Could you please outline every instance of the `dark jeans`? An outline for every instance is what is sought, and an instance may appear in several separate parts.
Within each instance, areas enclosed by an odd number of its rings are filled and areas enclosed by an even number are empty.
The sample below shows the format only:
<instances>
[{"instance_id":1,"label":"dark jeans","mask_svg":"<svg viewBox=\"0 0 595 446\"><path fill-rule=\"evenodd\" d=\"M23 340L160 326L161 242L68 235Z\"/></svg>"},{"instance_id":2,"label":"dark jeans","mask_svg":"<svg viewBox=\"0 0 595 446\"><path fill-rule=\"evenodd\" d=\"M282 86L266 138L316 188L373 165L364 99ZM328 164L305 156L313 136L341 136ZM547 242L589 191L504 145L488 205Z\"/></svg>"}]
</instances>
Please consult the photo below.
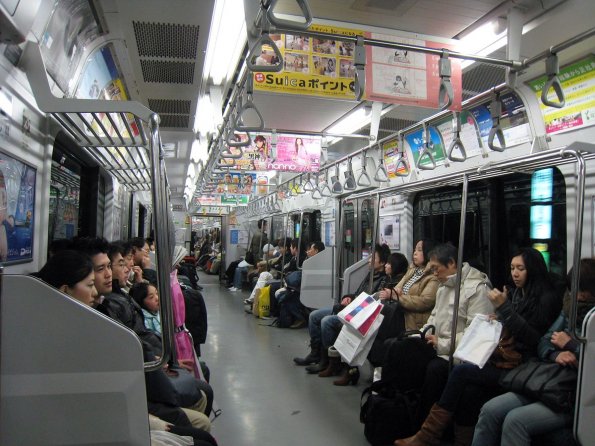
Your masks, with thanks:
<instances>
[{"instance_id":1,"label":"dark jeans","mask_svg":"<svg viewBox=\"0 0 595 446\"><path fill-rule=\"evenodd\" d=\"M498 382L500 377L504 370L497 368L488 362L482 369L472 364L465 363L455 366L448 377L448 380L438 403L441 407L451 412L456 412L456 420L458 424L465 425L474 425L477 420L481 406L492 396L498 393Z\"/></svg>"}]
</instances>

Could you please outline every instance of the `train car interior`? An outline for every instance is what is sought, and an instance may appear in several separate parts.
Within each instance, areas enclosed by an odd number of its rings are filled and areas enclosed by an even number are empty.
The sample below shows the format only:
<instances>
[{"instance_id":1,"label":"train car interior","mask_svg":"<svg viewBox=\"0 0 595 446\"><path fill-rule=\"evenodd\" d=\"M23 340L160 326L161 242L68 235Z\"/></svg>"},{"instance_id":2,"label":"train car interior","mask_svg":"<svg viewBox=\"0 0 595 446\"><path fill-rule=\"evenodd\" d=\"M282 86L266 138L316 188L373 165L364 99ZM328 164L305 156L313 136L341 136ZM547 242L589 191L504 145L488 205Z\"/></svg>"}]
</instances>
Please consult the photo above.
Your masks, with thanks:
<instances>
[{"instance_id":1,"label":"train car interior","mask_svg":"<svg viewBox=\"0 0 595 446\"><path fill-rule=\"evenodd\" d=\"M595 285L595 265L595 167L595 1L581 0L0 0L0 444L5 445L367 445L480 445L488 443L488 418L510 394L523 401L500 415L493 444L595 445L595 309ZM491 339L496 353L510 334L519 359L513 366L481 365L458 358L458 347L481 314L505 331ZM411 340L440 364L440 390L430 393L429 371L415 368L416 354L392 354ZM533 371L520 389L508 383L537 363L558 367L546 380ZM418 376L419 386L406 390L388 380L392 369ZM431 306L406 296L432 282ZM372 406L381 400L395 411L406 411L408 421ZM476 317L465 304L486 301ZM457 384L467 392L451 404ZM471 277L481 277L481 287L471 290ZM429 318L438 334L422 331ZM441 317L449 327L448 336L439 331Z\"/></svg>"}]
</instances>

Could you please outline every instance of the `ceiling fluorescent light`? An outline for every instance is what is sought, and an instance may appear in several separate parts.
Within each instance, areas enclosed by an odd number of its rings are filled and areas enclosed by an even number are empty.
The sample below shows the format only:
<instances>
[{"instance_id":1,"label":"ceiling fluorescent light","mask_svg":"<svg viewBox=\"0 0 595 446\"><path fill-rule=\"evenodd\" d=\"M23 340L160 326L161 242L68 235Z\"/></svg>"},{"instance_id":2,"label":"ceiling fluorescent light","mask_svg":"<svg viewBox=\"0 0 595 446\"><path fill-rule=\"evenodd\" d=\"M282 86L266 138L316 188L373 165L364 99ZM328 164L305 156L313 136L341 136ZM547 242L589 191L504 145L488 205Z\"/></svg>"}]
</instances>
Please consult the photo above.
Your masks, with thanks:
<instances>
[{"instance_id":1,"label":"ceiling fluorescent light","mask_svg":"<svg viewBox=\"0 0 595 446\"><path fill-rule=\"evenodd\" d=\"M215 6L210 32L206 58L205 69L212 79L213 84L219 85L225 80L229 78L235 69L239 53L244 46L247 37L243 3L236 0L217 0Z\"/></svg>"},{"instance_id":2,"label":"ceiling fluorescent light","mask_svg":"<svg viewBox=\"0 0 595 446\"><path fill-rule=\"evenodd\" d=\"M506 45L507 39L506 40L507 32L502 20L495 20L484 24L471 32L460 39L460 51L464 53L474 54L480 56L486 56L496 51ZM466 60L461 63L462 69L476 62L470 60ZM504 29L502 30L503 25Z\"/></svg>"},{"instance_id":3,"label":"ceiling fluorescent light","mask_svg":"<svg viewBox=\"0 0 595 446\"><path fill-rule=\"evenodd\" d=\"M195 115L194 131L205 135L214 129L213 108L209 93L208 93L199 98L197 107L197 111Z\"/></svg>"}]
</instances>

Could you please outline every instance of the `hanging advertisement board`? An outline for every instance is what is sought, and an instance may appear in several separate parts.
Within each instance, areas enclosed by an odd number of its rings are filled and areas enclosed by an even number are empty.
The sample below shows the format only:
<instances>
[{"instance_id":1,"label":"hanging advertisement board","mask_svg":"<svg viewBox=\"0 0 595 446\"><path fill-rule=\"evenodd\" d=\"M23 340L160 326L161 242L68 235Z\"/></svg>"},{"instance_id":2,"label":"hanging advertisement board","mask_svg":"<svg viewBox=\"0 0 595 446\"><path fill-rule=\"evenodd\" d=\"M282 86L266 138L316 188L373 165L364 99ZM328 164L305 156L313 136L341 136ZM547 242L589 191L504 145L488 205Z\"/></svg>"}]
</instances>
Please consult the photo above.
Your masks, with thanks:
<instances>
[{"instance_id":1,"label":"hanging advertisement board","mask_svg":"<svg viewBox=\"0 0 595 446\"><path fill-rule=\"evenodd\" d=\"M591 54L587 58L580 60L561 69L559 74L559 78L565 97L565 106L560 109L546 106L541 101L542 90L547 80L545 76L539 78L528 83L529 87L535 92L539 99L540 107L545 124L547 134L554 134L594 125L595 121L595 55ZM559 102L552 88L548 93L548 100L555 102Z\"/></svg>"}]
</instances>

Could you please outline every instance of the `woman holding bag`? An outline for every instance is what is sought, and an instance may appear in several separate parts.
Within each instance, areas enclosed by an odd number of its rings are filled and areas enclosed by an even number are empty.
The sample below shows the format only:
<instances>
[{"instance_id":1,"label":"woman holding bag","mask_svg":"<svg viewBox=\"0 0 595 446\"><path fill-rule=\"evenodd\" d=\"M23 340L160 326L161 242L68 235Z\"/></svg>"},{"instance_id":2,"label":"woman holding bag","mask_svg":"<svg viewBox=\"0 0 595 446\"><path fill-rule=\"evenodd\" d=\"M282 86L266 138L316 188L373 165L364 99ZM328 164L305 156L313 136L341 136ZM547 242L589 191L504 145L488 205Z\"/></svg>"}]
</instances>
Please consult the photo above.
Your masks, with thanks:
<instances>
[{"instance_id":1,"label":"woman holding bag","mask_svg":"<svg viewBox=\"0 0 595 446\"><path fill-rule=\"evenodd\" d=\"M508 392L489 401L482 407L473 439L473 446L495 445L510 446L530 445L532 436L545 434L570 425L572 421L572 413L568 410L554 410L543 403L525 395L513 392ZM579 344L568 335L571 300L570 291L564 297L563 309L560 315L540 341L538 347L539 359L545 362L556 363L561 367L577 368L578 364ZM595 306L595 259L581 259L579 279L577 326L580 327L588 311ZM569 290L572 274L572 269L566 277Z\"/></svg>"},{"instance_id":2,"label":"woman holding bag","mask_svg":"<svg viewBox=\"0 0 595 446\"><path fill-rule=\"evenodd\" d=\"M497 317L514 338L516 351L522 354L524 360L536 356L537 344L560 310L560 300L556 294L548 273L546 264L540 252L532 248L523 248L513 256L510 265L512 282L516 286L509 291L506 286L502 291L495 289L489 291L488 296L495 308ZM455 366L449 375L447 383L438 402L433 405L419 432L413 436L406 439L396 440L394 444L398 446L413 445L418 446L439 444L444 431L456 414L455 441L456 445L469 445L473 437L475 420L480 408L478 404L482 398L481 393L486 390L495 390L503 370L489 362L482 368L468 362Z\"/></svg>"}]
</instances>

